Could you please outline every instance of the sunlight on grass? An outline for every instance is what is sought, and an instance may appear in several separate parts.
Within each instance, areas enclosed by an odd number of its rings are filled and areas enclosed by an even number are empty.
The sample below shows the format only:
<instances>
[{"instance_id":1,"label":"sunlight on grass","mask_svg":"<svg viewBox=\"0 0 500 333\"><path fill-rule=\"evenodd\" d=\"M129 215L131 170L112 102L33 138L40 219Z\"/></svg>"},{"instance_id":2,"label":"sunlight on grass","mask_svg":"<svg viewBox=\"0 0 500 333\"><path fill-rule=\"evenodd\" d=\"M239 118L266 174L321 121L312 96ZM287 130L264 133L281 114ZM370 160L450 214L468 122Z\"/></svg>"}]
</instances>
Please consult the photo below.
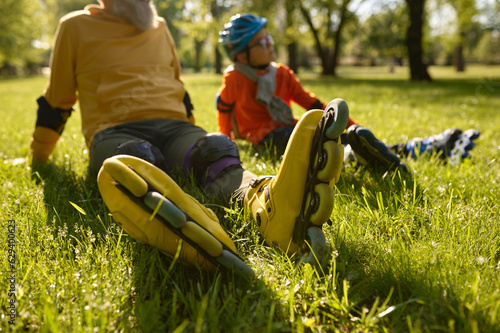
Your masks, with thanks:
<instances>
[{"instance_id":1,"label":"sunlight on grass","mask_svg":"<svg viewBox=\"0 0 500 333\"><path fill-rule=\"evenodd\" d=\"M339 78L322 77L312 73L299 73L302 83L325 102L340 96L348 102L352 117L371 129L386 143L401 142L413 137L436 134L449 127L476 128L482 132L470 159L458 166L444 165L435 157L406 161L411 169L411 176L375 173L365 168L346 167L336 188L332 223L323 227L331 254L317 270L266 246L250 220L239 209L228 209L206 196L189 180L179 179L181 187L214 210L244 259L256 273L258 280L247 282L227 273L205 272L173 262L154 248L134 241L114 222L100 198L94 175L87 172L88 152L81 132L78 107L69 121L49 165L32 168L25 164L36 116L36 101L45 87L46 77L0 79L0 100L2 121L0 174L2 187L1 236L0 329L57 332L75 331L270 332L378 332L462 331L496 332L500 324L500 227L499 219L500 145L500 67L468 66L466 73L455 73L452 68L430 67L433 84L409 83L407 68L397 68L394 74L381 67L340 67ZM212 74L190 74L182 77L194 103L197 123L209 131L216 131L215 95L222 77ZM244 167L259 175L276 174L280 159L271 152L258 152L245 142L238 141ZM14 266L15 322L9 325L11 277L10 264ZM15 261L9 254L9 238L15 240ZM293 106L296 115L305 111Z\"/></svg>"}]
</instances>

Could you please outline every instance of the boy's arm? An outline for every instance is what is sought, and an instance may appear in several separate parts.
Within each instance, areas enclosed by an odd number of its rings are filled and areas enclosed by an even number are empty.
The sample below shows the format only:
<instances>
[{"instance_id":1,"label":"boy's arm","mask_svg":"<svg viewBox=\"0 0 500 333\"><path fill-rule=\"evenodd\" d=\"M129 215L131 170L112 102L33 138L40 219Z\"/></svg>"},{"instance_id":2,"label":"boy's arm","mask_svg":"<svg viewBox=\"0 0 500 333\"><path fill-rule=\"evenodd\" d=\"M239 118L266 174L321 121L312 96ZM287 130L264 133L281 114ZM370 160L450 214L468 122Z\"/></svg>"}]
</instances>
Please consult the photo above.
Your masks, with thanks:
<instances>
[{"instance_id":1,"label":"boy's arm","mask_svg":"<svg viewBox=\"0 0 500 333\"><path fill-rule=\"evenodd\" d=\"M223 102L220 96L221 94L217 92L216 101L216 105L218 112L217 111L218 131L224 134L231 138L231 133L233 129L232 122L232 106L227 104Z\"/></svg>"},{"instance_id":2,"label":"boy's arm","mask_svg":"<svg viewBox=\"0 0 500 333\"><path fill-rule=\"evenodd\" d=\"M289 70L290 78L290 89L292 92L292 100L307 110L316 109L325 109L327 105L323 102L314 94L304 88L292 70ZM358 124L358 122L350 117L349 117L346 129L354 124Z\"/></svg>"}]
</instances>

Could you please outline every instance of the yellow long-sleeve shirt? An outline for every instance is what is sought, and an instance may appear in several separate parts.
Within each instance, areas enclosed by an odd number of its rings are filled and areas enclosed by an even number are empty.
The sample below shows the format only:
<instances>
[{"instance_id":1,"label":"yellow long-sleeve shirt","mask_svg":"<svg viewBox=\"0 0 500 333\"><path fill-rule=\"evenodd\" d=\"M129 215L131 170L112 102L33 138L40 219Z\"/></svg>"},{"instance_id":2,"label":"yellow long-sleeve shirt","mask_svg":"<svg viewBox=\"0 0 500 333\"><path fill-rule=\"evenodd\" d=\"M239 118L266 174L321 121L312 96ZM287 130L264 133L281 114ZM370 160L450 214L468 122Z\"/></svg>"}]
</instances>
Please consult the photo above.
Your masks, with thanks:
<instances>
[{"instance_id":1,"label":"yellow long-sleeve shirt","mask_svg":"<svg viewBox=\"0 0 500 333\"><path fill-rule=\"evenodd\" d=\"M158 18L158 28L142 32L122 19L111 15L96 5L88 5L84 10L71 13L61 19L56 34L55 43L51 58L51 76L49 84L43 95L52 108L69 109L79 100L82 120L82 131L89 147L97 132L122 123L150 119L181 119L187 121L186 110L183 101L185 90L180 77L180 66L173 39L163 18Z\"/></svg>"}]
</instances>

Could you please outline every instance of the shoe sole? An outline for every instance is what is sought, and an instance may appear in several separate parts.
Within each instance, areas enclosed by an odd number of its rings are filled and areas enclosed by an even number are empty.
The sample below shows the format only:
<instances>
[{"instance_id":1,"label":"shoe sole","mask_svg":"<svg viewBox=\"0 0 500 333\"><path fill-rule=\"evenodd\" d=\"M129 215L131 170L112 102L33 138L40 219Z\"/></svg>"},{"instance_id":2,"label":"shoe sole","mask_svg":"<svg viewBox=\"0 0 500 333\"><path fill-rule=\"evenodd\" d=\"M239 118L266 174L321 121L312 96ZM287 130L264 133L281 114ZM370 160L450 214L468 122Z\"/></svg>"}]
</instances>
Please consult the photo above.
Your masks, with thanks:
<instances>
[{"instance_id":1,"label":"shoe sole","mask_svg":"<svg viewBox=\"0 0 500 333\"><path fill-rule=\"evenodd\" d=\"M309 176L306 183L303 201L299 215L296 220L293 233L293 241L307 245L301 250L304 254L300 260L307 263L319 263L327 253L326 242L321 226L329 220L333 209L333 184L337 183L341 175L343 156L342 146L338 144L339 138L346 128L349 117L349 110L346 102L338 98L330 102L325 109L312 141L309 166L308 172Z\"/></svg>"},{"instance_id":2,"label":"shoe sole","mask_svg":"<svg viewBox=\"0 0 500 333\"><path fill-rule=\"evenodd\" d=\"M158 220L173 234L188 244L200 255L217 268L222 267L246 277L253 277L254 273L235 252L218 239L169 199L165 197L147 180L147 176L138 172L124 161L120 160L120 156L116 156L105 161L99 175L100 180L106 174L116 183L112 184L131 201L141 207L143 213L149 221ZM144 224L138 225L126 214L113 212L114 219L133 237L142 242L151 243L148 239L144 239ZM104 200L106 191L101 190L101 186L105 187L106 180L98 182ZM138 163L143 163L149 167L155 167L146 162L138 159ZM161 249L165 254L172 256L172 252ZM112 211L112 207L107 202L108 207ZM132 158L128 155L125 160Z\"/></svg>"}]
</instances>

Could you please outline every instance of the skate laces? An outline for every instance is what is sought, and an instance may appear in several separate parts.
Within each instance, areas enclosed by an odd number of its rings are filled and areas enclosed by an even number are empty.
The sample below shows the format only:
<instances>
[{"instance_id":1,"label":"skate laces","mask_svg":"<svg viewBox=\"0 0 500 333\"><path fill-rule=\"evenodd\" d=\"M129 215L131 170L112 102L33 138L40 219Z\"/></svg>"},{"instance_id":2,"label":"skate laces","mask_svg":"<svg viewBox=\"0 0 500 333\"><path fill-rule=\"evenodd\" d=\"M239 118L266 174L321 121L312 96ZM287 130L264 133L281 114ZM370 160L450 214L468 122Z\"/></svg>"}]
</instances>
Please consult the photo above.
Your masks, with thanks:
<instances>
[{"instance_id":1,"label":"skate laces","mask_svg":"<svg viewBox=\"0 0 500 333\"><path fill-rule=\"evenodd\" d=\"M426 154L430 154L434 152L444 154L446 154L446 147L452 136L451 130L449 129L441 133L433 136L421 138L416 137L410 140L406 145L406 149L409 153L409 156L415 159L419 156ZM442 156L443 159L447 156Z\"/></svg>"},{"instance_id":2,"label":"skate laces","mask_svg":"<svg viewBox=\"0 0 500 333\"><path fill-rule=\"evenodd\" d=\"M457 140L456 139L454 147L450 152L449 161L450 165L456 165L460 163L462 158L466 157L467 153L467 151L466 147L468 147L471 143L471 141L467 135L463 134L461 134Z\"/></svg>"}]
</instances>

